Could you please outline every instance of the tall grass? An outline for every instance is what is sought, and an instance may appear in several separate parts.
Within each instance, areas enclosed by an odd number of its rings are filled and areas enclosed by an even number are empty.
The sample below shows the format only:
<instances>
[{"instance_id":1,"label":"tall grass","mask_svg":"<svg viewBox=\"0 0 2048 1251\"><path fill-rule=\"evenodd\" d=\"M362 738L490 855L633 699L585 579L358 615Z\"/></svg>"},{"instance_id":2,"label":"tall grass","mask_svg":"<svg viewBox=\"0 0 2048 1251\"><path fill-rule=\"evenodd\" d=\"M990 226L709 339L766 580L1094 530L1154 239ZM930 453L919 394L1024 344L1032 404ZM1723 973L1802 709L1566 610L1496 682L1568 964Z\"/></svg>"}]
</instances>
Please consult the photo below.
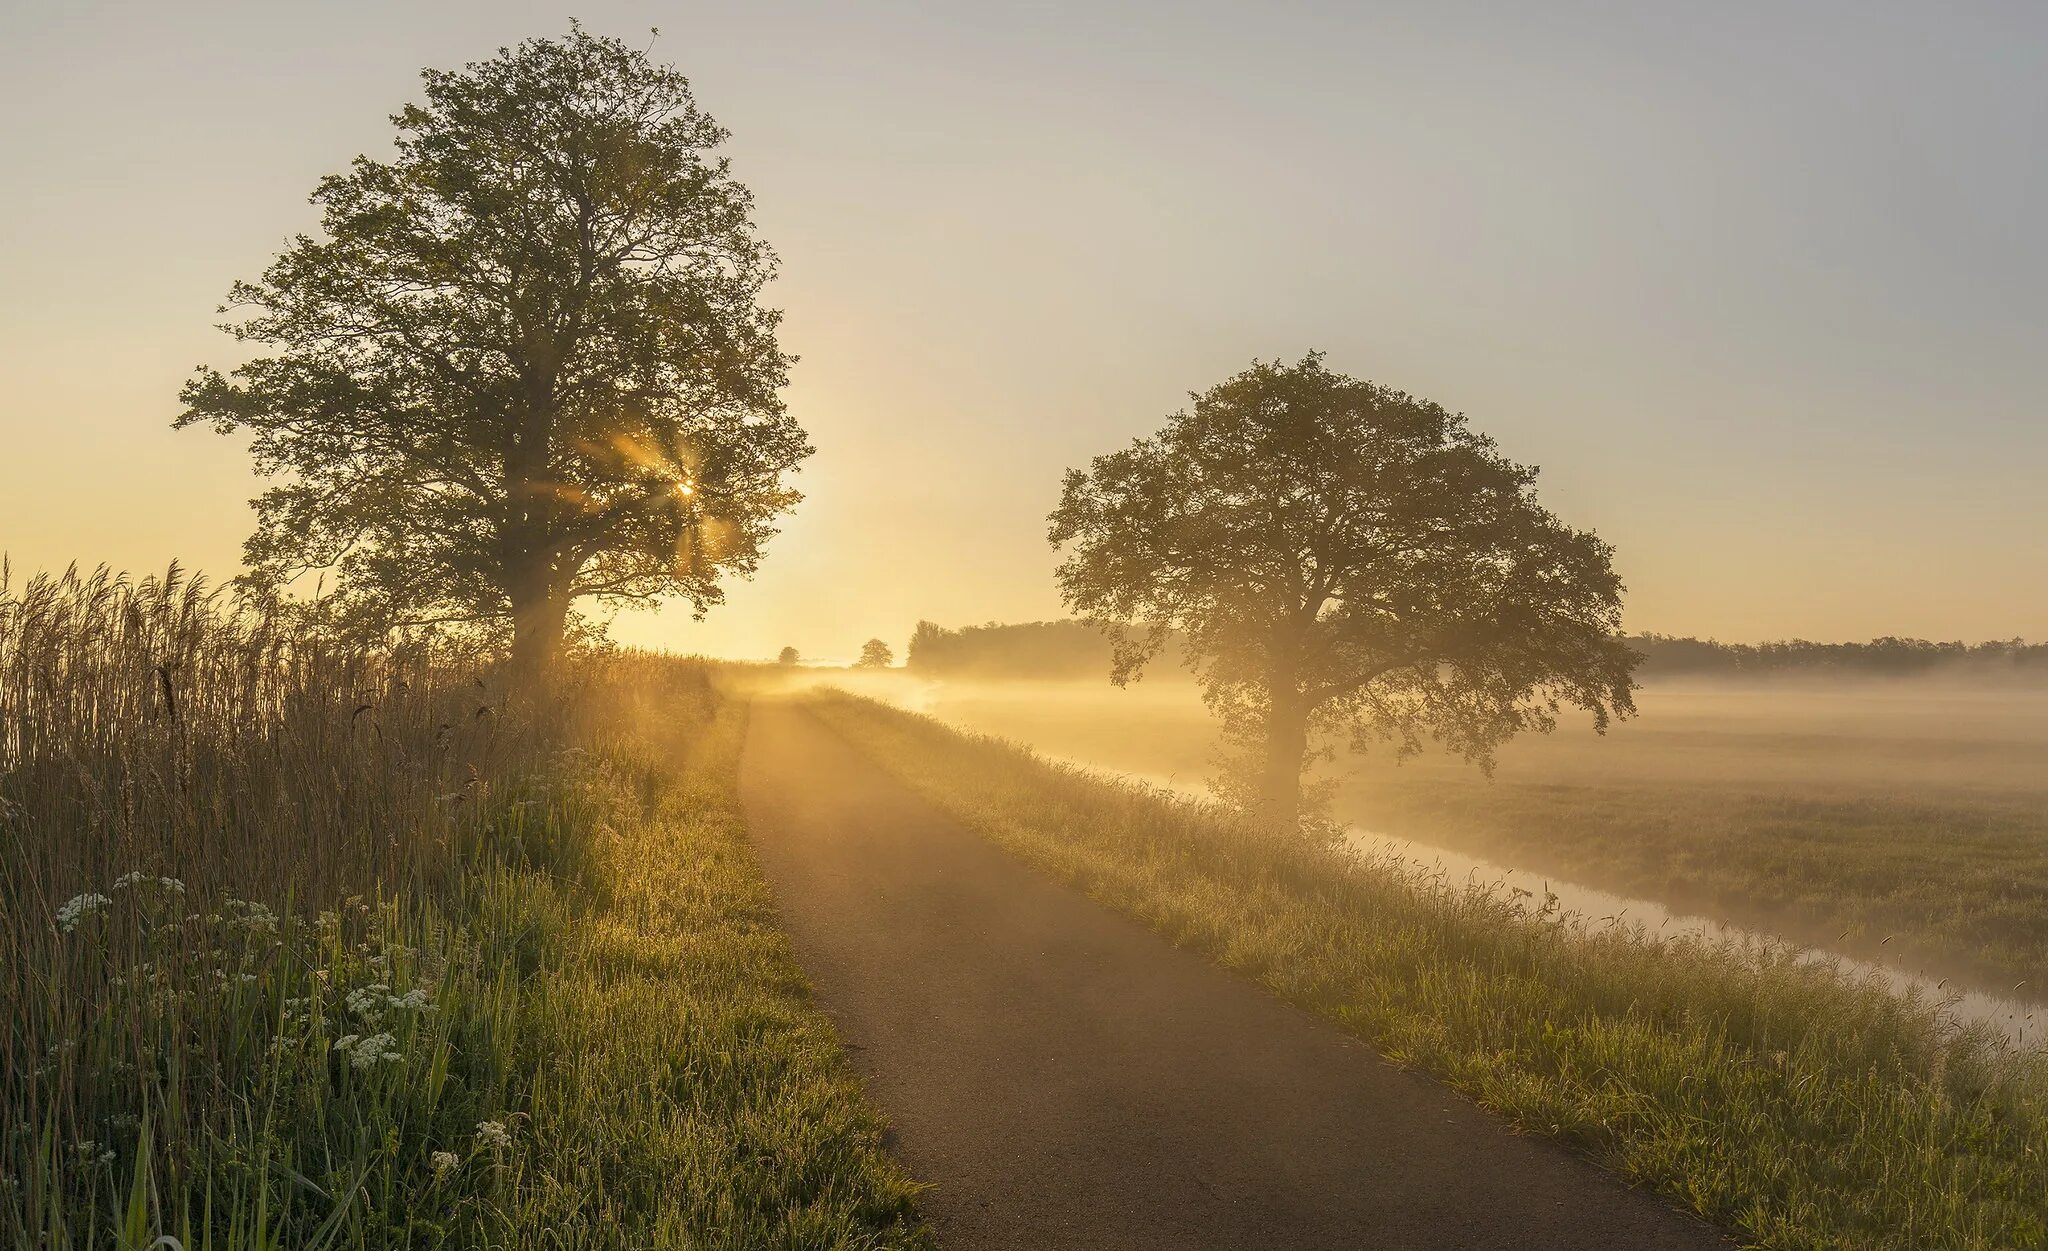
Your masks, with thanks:
<instances>
[{"instance_id":1,"label":"tall grass","mask_svg":"<svg viewBox=\"0 0 2048 1251\"><path fill-rule=\"evenodd\" d=\"M586 660L541 713L502 699L489 668L439 648L351 645L309 619L236 603L177 572L136 582L100 572L0 584L0 1219L0 1246L265 1247L924 1245L907 1180L894 1168L778 933L742 838L730 787L744 707L720 700L703 666L618 655Z\"/></svg>"},{"instance_id":2,"label":"tall grass","mask_svg":"<svg viewBox=\"0 0 2048 1251\"><path fill-rule=\"evenodd\" d=\"M821 696L815 713L896 773L1012 851L1349 1030L1391 1058L1433 1073L1529 1130L1558 1138L1761 1246L1786 1250L2024 1248L2048 1244L2048 1070L2039 1054L2017 1054L1992 1033L1957 1029L1927 1005L1801 960L1791 948L1663 941L1635 929L1585 930L1540 901L1444 882L1400 866L1259 836L1207 806L1044 761L1000 740L962 736L931 720L846 696Z\"/></svg>"}]
</instances>

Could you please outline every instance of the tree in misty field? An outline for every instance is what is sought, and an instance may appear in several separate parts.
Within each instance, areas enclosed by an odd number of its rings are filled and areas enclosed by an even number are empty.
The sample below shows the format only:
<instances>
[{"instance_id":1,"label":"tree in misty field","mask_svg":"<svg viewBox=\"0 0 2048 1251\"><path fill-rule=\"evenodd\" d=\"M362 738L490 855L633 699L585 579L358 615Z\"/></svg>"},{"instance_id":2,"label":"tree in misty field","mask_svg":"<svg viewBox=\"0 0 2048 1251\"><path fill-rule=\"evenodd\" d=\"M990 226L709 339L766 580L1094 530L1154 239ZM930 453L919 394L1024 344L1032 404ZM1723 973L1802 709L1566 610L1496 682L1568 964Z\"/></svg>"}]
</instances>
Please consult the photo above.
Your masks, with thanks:
<instances>
[{"instance_id":1,"label":"tree in misty field","mask_svg":"<svg viewBox=\"0 0 2048 1251\"><path fill-rule=\"evenodd\" d=\"M1347 737L1355 750L1388 741L1406 756L1430 739L1489 769L1496 748L1520 730L1550 731L1565 704L1591 711L1597 728L1632 712L1634 655L1619 637L1621 584L1610 566L1611 548L1592 534L1571 529L1537 503L1533 469L1504 460L1489 440L1437 404L1332 372L1312 353L1296 364L1260 363L1199 396L1156 434L1068 473L1049 537L1068 551L1056 574L1068 606L1109 626L1116 644L1113 680L1122 685L1177 635L1230 742L1244 754L1234 791L1262 821L1297 830L1306 814L1301 776L1332 738Z\"/></svg>"},{"instance_id":2,"label":"tree in misty field","mask_svg":"<svg viewBox=\"0 0 2048 1251\"><path fill-rule=\"evenodd\" d=\"M779 652L777 663L784 666L793 666L799 663L800 655L797 649L793 646L785 646Z\"/></svg>"},{"instance_id":3,"label":"tree in misty field","mask_svg":"<svg viewBox=\"0 0 2048 1251\"><path fill-rule=\"evenodd\" d=\"M727 136L695 103L684 77L623 44L574 28L562 39L533 39L461 70L423 73L425 100L396 114L396 155L387 162L363 157L316 188L325 238L298 237L255 283L236 283L229 304L247 315L223 329L272 350L227 374L204 368L184 387L179 424L251 431L257 470L280 481L257 499L258 525L245 550L255 578L279 586L313 572L336 574L344 602L381 627L451 621L510 630L514 673L538 677L560 650L577 600L623 605L680 595L699 615L721 599L720 577L752 572L775 519L799 498L784 480L812 450L779 398L791 360L777 346L778 313L757 301L777 262L748 219L752 197L712 152Z\"/></svg>"},{"instance_id":4,"label":"tree in misty field","mask_svg":"<svg viewBox=\"0 0 2048 1251\"><path fill-rule=\"evenodd\" d=\"M916 625L906 647L905 668L915 670L933 666L945 644L948 632L931 620L920 620Z\"/></svg>"},{"instance_id":5,"label":"tree in misty field","mask_svg":"<svg viewBox=\"0 0 2048 1251\"><path fill-rule=\"evenodd\" d=\"M885 668L891 666L894 660L892 649L880 638L871 638L862 647L856 666L863 668Z\"/></svg>"}]
</instances>

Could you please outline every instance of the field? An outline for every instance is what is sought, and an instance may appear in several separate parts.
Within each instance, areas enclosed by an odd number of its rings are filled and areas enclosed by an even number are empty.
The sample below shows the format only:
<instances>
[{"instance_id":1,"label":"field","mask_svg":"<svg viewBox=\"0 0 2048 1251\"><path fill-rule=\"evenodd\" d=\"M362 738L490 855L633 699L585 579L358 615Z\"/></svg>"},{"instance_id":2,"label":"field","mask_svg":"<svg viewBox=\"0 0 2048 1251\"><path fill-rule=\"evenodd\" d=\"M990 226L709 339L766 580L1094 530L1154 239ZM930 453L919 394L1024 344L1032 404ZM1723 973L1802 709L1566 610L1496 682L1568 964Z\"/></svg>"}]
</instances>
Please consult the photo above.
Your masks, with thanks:
<instances>
[{"instance_id":1,"label":"field","mask_svg":"<svg viewBox=\"0 0 2048 1251\"><path fill-rule=\"evenodd\" d=\"M2016 1054L1991 1034L1951 1029L1928 1007L1793 959L1785 949L1660 942L1622 930L1585 932L1542 910L1531 916L1489 892L1452 889L1387 862L1368 863L1249 832L1206 806L1040 759L995 739L971 737L871 701L821 694L816 712L855 745L1010 851L1349 1030L1388 1057L1430 1072L1533 1132L1558 1138L1766 1248L1930 1248L2035 1247L2048 1235L2048 1206L2034 1161L2048 1150L2048 1077L2038 1053Z\"/></svg>"},{"instance_id":2,"label":"field","mask_svg":"<svg viewBox=\"0 0 2048 1251\"><path fill-rule=\"evenodd\" d=\"M235 1247L928 1247L909 1181L880 1149L881 1124L863 1104L830 1027L813 1008L748 849L732 790L747 705L722 696L705 666L651 657L598 656L574 666L553 716L535 718L493 688L489 669L429 651L351 649L298 622L231 614L223 600L175 578L133 585L101 577L0 588L0 1139L0 1247Z\"/></svg>"},{"instance_id":3,"label":"field","mask_svg":"<svg viewBox=\"0 0 2048 1251\"><path fill-rule=\"evenodd\" d=\"M1641 715L1600 738L1580 724L1509 744L1492 779L1459 762L1429 755L1400 764L1377 758L1339 760L1335 814L1366 829L1470 853L1537 875L1552 875L2003 993L2025 998L2048 981L2048 689L1908 679L1895 681L1665 682L1641 693ZM1095 683L927 683L869 678L858 689L968 729L1014 739L1052 756L1132 773L1180 789L1201 789L1213 747L1211 724L1188 685L1144 682L1124 691Z\"/></svg>"},{"instance_id":4,"label":"field","mask_svg":"<svg viewBox=\"0 0 2048 1251\"><path fill-rule=\"evenodd\" d=\"M352 646L311 619L255 614L176 576L143 582L77 576L0 589L0 1020L0 1247L471 1247L914 1248L935 1245L830 1026L812 1002L750 848L735 781L752 699L791 674L610 651L577 657L540 716L477 657L429 645ZM868 701L817 693L816 713L862 751L1004 848L1539 1133L1767 1248L2000 1248L2048 1241L2048 1203L2031 1162L2048 1152L2048 1060L1775 945L1734 946L1564 925L1556 909L1248 833L1210 807L1063 765ZM1515 747L1491 781L1441 761L1354 765L1336 801L1346 818L1508 862L1707 909L1889 957L1903 950L1991 979L2040 956L2026 892L2044 875L2036 754L2048 735L2032 695L1957 687L1737 688L1653 688L1641 719L1602 741L1575 729ZM1210 731L1185 686L930 685L893 673L801 676L844 683L1060 754L1185 788L1203 770Z\"/></svg>"}]
</instances>

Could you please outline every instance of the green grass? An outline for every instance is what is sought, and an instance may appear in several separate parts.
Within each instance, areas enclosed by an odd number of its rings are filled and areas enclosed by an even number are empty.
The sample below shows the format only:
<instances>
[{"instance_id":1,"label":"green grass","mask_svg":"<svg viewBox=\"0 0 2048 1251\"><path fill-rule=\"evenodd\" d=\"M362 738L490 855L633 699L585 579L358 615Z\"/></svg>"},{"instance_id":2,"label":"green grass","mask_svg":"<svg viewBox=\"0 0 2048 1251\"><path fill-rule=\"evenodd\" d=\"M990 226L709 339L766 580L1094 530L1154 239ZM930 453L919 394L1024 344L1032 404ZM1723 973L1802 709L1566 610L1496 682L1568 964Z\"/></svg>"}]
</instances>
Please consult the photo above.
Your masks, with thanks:
<instances>
[{"instance_id":1,"label":"green grass","mask_svg":"<svg viewBox=\"0 0 2048 1251\"><path fill-rule=\"evenodd\" d=\"M1346 757L1326 770L1341 781L1333 813L1348 823L1498 861L1531 876L1561 878L2005 993L2048 995L2048 771L2048 691L1949 682L1813 682L1655 684L1640 694L1642 715L1601 737L1576 724L1509 744L1494 778L1436 753L1396 765L1382 756ZM1103 684L994 683L918 690L946 720L1090 763L1198 784L1210 771L1215 726L1189 685L1166 683L1119 692Z\"/></svg>"},{"instance_id":2,"label":"green grass","mask_svg":"<svg viewBox=\"0 0 2048 1251\"><path fill-rule=\"evenodd\" d=\"M1933 970L1991 990L2048 992L2048 936L2048 801L1997 796L1913 799L1884 794L1846 797L1713 785L1500 781L1384 771L1352 789L1343 811L1363 824L1737 923L1852 954Z\"/></svg>"},{"instance_id":3,"label":"green grass","mask_svg":"<svg viewBox=\"0 0 2048 1251\"><path fill-rule=\"evenodd\" d=\"M85 578L0 588L0 1202L0 1247L178 1247L919 1248L932 1245L827 1024L811 1004L747 847L733 789L745 704L721 698L704 666L639 657L592 657L541 714L494 694L488 672L431 649L357 649L296 622L239 613L192 584Z\"/></svg>"},{"instance_id":4,"label":"green grass","mask_svg":"<svg viewBox=\"0 0 2048 1251\"><path fill-rule=\"evenodd\" d=\"M819 696L816 713L888 768L1016 854L1348 1030L1394 1060L1428 1071L1530 1131L1559 1138L1630 1180L1655 1189L1758 1246L1801 1251L2016 1248L2048 1245L2048 1070L1984 1032L1955 1032L1929 1009L1795 959L1791 949L1656 942L1629 930L1588 932L1482 891L1442 889L1408 871L1257 837L1206 807L1045 762L999 740L962 736L930 720L848 697Z\"/></svg>"}]
</instances>

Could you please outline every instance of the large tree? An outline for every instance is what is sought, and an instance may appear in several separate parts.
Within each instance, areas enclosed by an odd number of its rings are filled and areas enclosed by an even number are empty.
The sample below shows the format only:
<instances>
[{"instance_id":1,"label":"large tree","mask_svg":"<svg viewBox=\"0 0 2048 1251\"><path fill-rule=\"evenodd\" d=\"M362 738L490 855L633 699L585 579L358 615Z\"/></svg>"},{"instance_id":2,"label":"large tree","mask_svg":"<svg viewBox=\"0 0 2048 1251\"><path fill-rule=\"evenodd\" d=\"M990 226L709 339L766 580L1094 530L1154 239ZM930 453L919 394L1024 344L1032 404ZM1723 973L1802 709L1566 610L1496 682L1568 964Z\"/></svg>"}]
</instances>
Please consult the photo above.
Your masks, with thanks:
<instances>
[{"instance_id":1,"label":"large tree","mask_svg":"<svg viewBox=\"0 0 2048 1251\"><path fill-rule=\"evenodd\" d=\"M424 100L396 114L396 152L388 161L362 157L314 191L324 237L298 236L257 282L236 283L225 311L243 315L224 329L269 351L227 374L203 368L184 389L180 424L250 431L257 470L278 480L257 500L258 526L245 551L255 577L281 585L314 573L337 575L346 600L382 625L456 621L510 628L514 670L530 676L547 669L580 598L623 604L679 595L699 613L721 599L720 578L751 573L777 517L799 498L784 479L812 449L779 398L790 360L777 346L778 313L758 301L777 263L750 223L751 196L713 152L728 135L697 106L682 75L618 41L573 28L561 39L533 39L458 71L425 71Z\"/></svg>"},{"instance_id":2,"label":"large tree","mask_svg":"<svg viewBox=\"0 0 2048 1251\"><path fill-rule=\"evenodd\" d=\"M1069 607L1109 625L1117 643L1113 678L1121 685L1176 635L1229 735L1248 755L1244 793L1264 821L1299 829L1304 814L1302 773L1328 741L1346 739L1358 750L1386 742L1408 755L1431 739L1487 767L1498 745L1522 730L1550 731L1567 704L1590 711L1598 728L1631 711L1633 654L1619 636L1622 589L1604 541L1564 524L1536 501L1533 469L1508 461L1460 415L1401 392L1334 373L1313 353L1296 364L1260 363L1193 399L1157 433L1067 474L1049 538L1068 549L1057 576Z\"/></svg>"}]
</instances>

